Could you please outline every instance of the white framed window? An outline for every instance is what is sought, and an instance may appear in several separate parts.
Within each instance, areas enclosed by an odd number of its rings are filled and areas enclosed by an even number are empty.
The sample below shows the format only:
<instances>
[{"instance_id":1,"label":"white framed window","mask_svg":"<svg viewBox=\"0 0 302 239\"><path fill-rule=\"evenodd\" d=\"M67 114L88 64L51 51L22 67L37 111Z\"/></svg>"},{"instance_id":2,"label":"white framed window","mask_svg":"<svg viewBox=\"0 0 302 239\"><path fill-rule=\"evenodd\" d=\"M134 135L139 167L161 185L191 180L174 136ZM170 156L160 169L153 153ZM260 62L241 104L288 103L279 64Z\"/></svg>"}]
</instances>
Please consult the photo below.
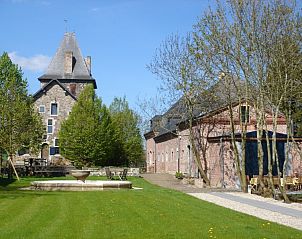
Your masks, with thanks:
<instances>
[{"instance_id":1,"label":"white framed window","mask_svg":"<svg viewBox=\"0 0 302 239\"><path fill-rule=\"evenodd\" d=\"M53 147L50 147L50 155L53 155L60 154L59 145L59 139L57 138L55 138L53 142L54 147L53 145Z\"/></svg>"},{"instance_id":2,"label":"white framed window","mask_svg":"<svg viewBox=\"0 0 302 239\"><path fill-rule=\"evenodd\" d=\"M50 114L53 115L58 115L58 104L56 103L51 103L51 105L50 112L51 110Z\"/></svg>"},{"instance_id":3,"label":"white framed window","mask_svg":"<svg viewBox=\"0 0 302 239\"><path fill-rule=\"evenodd\" d=\"M54 145L55 147L59 147L59 140L60 139L56 138L54 140Z\"/></svg>"},{"instance_id":4,"label":"white framed window","mask_svg":"<svg viewBox=\"0 0 302 239\"><path fill-rule=\"evenodd\" d=\"M53 132L53 119L48 119L47 124L47 132L48 134L52 134Z\"/></svg>"},{"instance_id":5,"label":"white framed window","mask_svg":"<svg viewBox=\"0 0 302 239\"><path fill-rule=\"evenodd\" d=\"M39 108L39 113L45 113L45 106L44 105L40 105Z\"/></svg>"}]
</instances>

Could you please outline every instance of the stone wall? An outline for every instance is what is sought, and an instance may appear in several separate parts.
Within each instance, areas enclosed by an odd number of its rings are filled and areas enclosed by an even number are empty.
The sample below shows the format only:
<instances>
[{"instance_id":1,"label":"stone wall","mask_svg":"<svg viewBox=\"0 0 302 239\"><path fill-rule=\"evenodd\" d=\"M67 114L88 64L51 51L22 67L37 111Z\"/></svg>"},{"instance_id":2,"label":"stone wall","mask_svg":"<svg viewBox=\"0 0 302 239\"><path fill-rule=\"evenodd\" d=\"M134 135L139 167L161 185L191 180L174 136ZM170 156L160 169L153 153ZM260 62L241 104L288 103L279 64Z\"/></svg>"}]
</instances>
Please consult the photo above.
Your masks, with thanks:
<instances>
[{"instance_id":1,"label":"stone wall","mask_svg":"<svg viewBox=\"0 0 302 239\"><path fill-rule=\"evenodd\" d=\"M87 85L92 83L80 83L76 82L76 80L72 81L74 82L64 83L62 83L65 87L67 89L75 96L78 97L85 87Z\"/></svg>"},{"instance_id":2,"label":"stone wall","mask_svg":"<svg viewBox=\"0 0 302 239\"><path fill-rule=\"evenodd\" d=\"M45 133L46 137L43 144L46 143L51 147L55 146L55 141L58 137L58 134L62 121L66 119L71 111L73 106L76 101L74 98L59 85L55 83L49 90L45 91L43 95L35 101L35 106L38 112L41 105L45 107L45 113L40 113L42 117L45 128ZM86 85L92 83L76 83L76 79L73 83L65 83L63 84L66 88L70 90L70 84L75 84L75 92L74 96L78 97ZM51 103L57 103L58 107L58 111L57 115L51 115ZM47 133L48 119L52 119L53 125L53 133ZM51 160L51 155L48 159Z\"/></svg>"},{"instance_id":3,"label":"stone wall","mask_svg":"<svg viewBox=\"0 0 302 239\"><path fill-rule=\"evenodd\" d=\"M74 98L73 98L68 94L58 85L53 85L49 90L45 92L42 96L35 101L35 106L38 112L41 105L45 107L45 113L40 113L46 128L45 135L47 135L45 142L50 146L54 146L54 139L58 138L58 133L61 124L63 120L67 118L75 102ZM57 103L58 107L58 111L57 115L51 115L51 103ZM53 133L47 133L47 125L49 119L53 119Z\"/></svg>"}]
</instances>

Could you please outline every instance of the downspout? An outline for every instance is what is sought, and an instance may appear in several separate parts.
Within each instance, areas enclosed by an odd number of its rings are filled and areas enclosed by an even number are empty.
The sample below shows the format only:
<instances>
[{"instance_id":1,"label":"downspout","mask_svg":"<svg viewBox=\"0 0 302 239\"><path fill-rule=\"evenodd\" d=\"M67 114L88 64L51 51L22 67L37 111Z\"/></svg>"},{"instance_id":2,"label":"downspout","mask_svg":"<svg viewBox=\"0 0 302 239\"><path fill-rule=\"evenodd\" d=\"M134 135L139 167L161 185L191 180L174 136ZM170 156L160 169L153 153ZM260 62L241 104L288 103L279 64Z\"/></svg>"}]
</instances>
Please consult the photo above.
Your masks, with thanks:
<instances>
[{"instance_id":1,"label":"downspout","mask_svg":"<svg viewBox=\"0 0 302 239\"><path fill-rule=\"evenodd\" d=\"M177 164L178 172L180 172L180 141L181 137L182 136L178 135L178 159Z\"/></svg>"},{"instance_id":2,"label":"downspout","mask_svg":"<svg viewBox=\"0 0 302 239\"><path fill-rule=\"evenodd\" d=\"M188 154L189 166L189 171L188 169L189 173L190 178L192 175L192 167L191 152L191 146L189 145L187 145L188 151L189 156Z\"/></svg>"},{"instance_id":3,"label":"downspout","mask_svg":"<svg viewBox=\"0 0 302 239\"><path fill-rule=\"evenodd\" d=\"M224 151L223 140L221 136L220 141L220 155L221 171L222 176L221 179L221 187L224 188L225 188L224 177L224 158L223 153Z\"/></svg>"},{"instance_id":4,"label":"downspout","mask_svg":"<svg viewBox=\"0 0 302 239\"><path fill-rule=\"evenodd\" d=\"M154 142L154 156L153 154L154 160L154 173L156 173L157 169L157 165L156 160L157 162L157 156L156 143L154 139L153 138Z\"/></svg>"}]
</instances>

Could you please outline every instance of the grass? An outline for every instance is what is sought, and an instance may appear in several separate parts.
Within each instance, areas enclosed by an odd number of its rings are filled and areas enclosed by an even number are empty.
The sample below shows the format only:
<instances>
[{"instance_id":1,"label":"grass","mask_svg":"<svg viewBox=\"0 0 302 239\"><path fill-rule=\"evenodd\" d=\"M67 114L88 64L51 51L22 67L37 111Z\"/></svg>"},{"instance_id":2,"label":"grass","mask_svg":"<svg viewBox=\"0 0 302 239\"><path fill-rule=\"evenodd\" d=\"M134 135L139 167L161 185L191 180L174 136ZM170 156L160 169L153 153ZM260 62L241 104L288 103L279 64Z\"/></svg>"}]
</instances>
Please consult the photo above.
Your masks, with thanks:
<instances>
[{"instance_id":1,"label":"grass","mask_svg":"<svg viewBox=\"0 0 302 239\"><path fill-rule=\"evenodd\" d=\"M20 182L10 182L0 181L0 238L10 239L25 238L71 238L75 239L86 238L184 238L302 238L302 231L283 226L240 213L200 200L179 192L154 186L139 178L130 178L134 185L144 190L117 190L90 192L61 192L27 191L16 190L20 187L28 186L30 182L38 179L32 178L22 178Z\"/></svg>"}]
</instances>

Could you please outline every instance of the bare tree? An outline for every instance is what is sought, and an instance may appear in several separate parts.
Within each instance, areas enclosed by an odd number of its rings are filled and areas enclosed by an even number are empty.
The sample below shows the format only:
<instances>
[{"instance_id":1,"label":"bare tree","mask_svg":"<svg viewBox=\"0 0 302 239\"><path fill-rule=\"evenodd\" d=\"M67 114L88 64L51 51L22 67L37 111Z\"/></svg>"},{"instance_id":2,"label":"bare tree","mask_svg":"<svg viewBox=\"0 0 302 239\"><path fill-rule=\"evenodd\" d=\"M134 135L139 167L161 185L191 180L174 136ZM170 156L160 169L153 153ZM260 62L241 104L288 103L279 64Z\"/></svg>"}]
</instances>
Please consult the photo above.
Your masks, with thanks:
<instances>
[{"instance_id":1,"label":"bare tree","mask_svg":"<svg viewBox=\"0 0 302 239\"><path fill-rule=\"evenodd\" d=\"M166 99L169 97L164 97L164 95L160 95L158 94L149 98L138 98L136 103L137 107L136 111L138 112L141 117L140 128L142 134L150 130L150 119L157 115L162 115L166 110Z\"/></svg>"},{"instance_id":2,"label":"bare tree","mask_svg":"<svg viewBox=\"0 0 302 239\"><path fill-rule=\"evenodd\" d=\"M151 72L158 76L162 80L161 91L166 92L171 96L170 99L174 99L181 100L183 107L180 108L180 112L176 112L183 117L182 119L189 130L189 139L192 146L192 150L194 154L194 158L199 170L200 174L207 186L210 186L210 181L207 174L207 169L208 165L205 157L205 153L201 153L199 144L202 137L199 130L194 129L194 122L197 112L208 112L210 109L201 102L202 94L213 85L210 78L206 76L207 71L202 70L202 65L197 64L195 55L192 54L191 50L192 40L190 35L184 38L174 35L167 38L158 50L152 61L148 66Z\"/></svg>"},{"instance_id":3,"label":"bare tree","mask_svg":"<svg viewBox=\"0 0 302 239\"><path fill-rule=\"evenodd\" d=\"M274 193L274 187L272 177L272 165L276 164L280 170L276 146L278 126L278 120L284 111L289 112L285 114L288 125L288 138L292 127L291 112L284 107L290 100L289 96L293 94L294 85L301 85L297 82L300 76L296 72L302 67L297 62L297 55L290 53L294 49L291 45L296 46L300 55L301 43L301 21L293 1L281 0L268 0L264 1L252 0L229 0L225 3L218 0L216 9L205 12L195 26L192 34L182 39L176 36L169 37L160 48L154 58L153 62L149 65L149 69L163 80L163 88L175 96L183 97L186 107L186 114L189 129L193 129L193 123L195 118L194 110L200 106L205 113L211 109L201 104L201 95L213 88L219 83L224 85L224 98L229 108L230 128L231 140L237 172L243 192L247 190L246 171L246 149L248 125L248 110L234 112L234 102L246 108L250 106L255 109L257 132L258 160L260 188L266 187L263 178L263 167L264 153L262 148L263 140L263 132L266 131L266 140L268 152L269 172L269 185ZM282 170L284 175L288 159L289 149L286 149L286 159ZM200 150L192 148L196 158L201 159ZM206 178L206 168L201 163L199 167L202 171L202 176ZM194 142L194 132L190 130L190 141ZM290 35L293 40L294 44L288 44L287 40ZM269 123L266 118L271 114L273 122ZM273 138L269 138L268 130L273 131ZM240 148L238 142L238 132L240 132ZM268 124L272 124L272 129L269 129ZM270 152L270 144L274 148ZM216 101L214 96L212 102Z\"/></svg>"},{"instance_id":4,"label":"bare tree","mask_svg":"<svg viewBox=\"0 0 302 239\"><path fill-rule=\"evenodd\" d=\"M279 61L278 51L273 45L279 42L285 33L289 36L295 32L299 24L299 19L295 14L295 4L290 1L281 1L277 0L267 1L259 1L249 0L245 1L235 0L229 0L225 5L218 1L216 11L209 10L194 27L194 53L200 60L200 64L205 65L203 68L210 72L208 75L214 77L222 73L227 85L234 85L235 94L240 105L245 104L249 101L256 110L259 177L261 186L264 187L262 178L263 172L263 163L262 140L263 131L266 127L266 111L268 107L273 118L273 144L272 161L278 163L278 160L274 160L277 156L275 148L276 143L277 120L280 115L280 110L281 104L284 100L284 95L288 90L288 82L285 78L269 80L272 74L271 70L272 62ZM232 103L235 97L228 97L228 101L230 113L230 125L232 142L237 170L241 183L242 189L246 191L245 166L245 150L247 125L246 116L244 122L240 122L241 136L241 150L238 149L235 140L236 118L232 109ZM235 81L244 83L244 87L238 87ZM273 83L274 87L268 87ZM276 100L271 100L271 96ZM280 62L287 63L284 60Z\"/></svg>"}]
</instances>

